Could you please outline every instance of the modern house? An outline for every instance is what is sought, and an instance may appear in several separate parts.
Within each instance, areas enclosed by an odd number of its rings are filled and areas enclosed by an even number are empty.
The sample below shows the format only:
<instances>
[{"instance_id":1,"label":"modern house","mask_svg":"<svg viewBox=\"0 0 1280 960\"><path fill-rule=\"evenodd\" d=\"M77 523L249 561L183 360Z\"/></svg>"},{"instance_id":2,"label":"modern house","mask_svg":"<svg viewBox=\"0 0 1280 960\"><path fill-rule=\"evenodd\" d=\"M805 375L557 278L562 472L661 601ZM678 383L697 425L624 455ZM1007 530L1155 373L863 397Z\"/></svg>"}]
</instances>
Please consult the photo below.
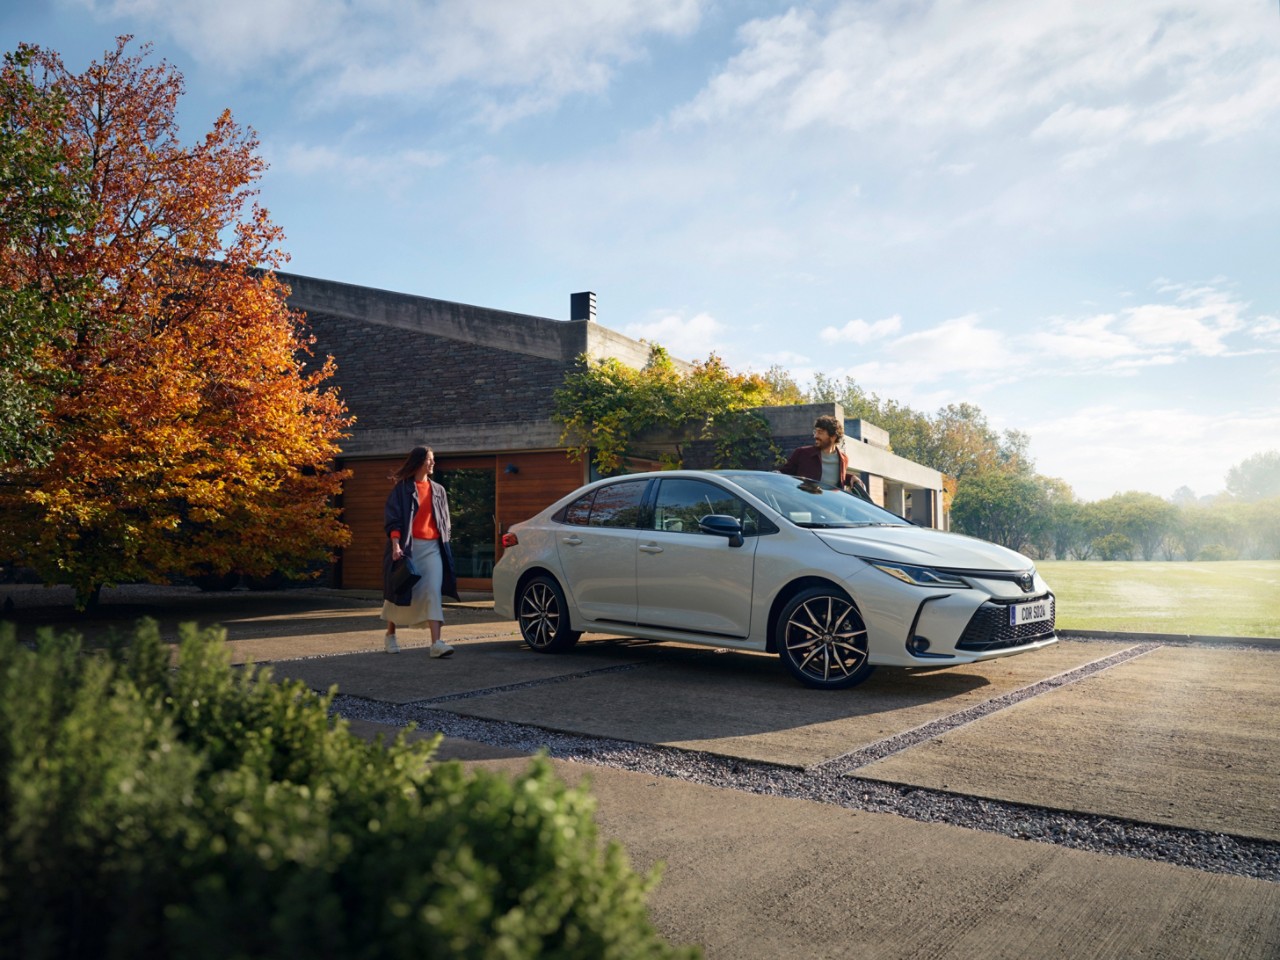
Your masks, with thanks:
<instances>
[{"instance_id":1,"label":"modern house","mask_svg":"<svg viewBox=\"0 0 1280 960\"><path fill-rule=\"evenodd\" d=\"M589 463L571 460L553 417L553 395L580 354L595 359L611 357L638 368L648 360L650 346L597 324L594 293L571 294L569 320L555 320L282 273L278 277L291 287L290 306L306 313L317 357L333 355L338 365L334 381L355 419L350 438L344 442L339 467L352 471L342 496L343 515L354 536L334 571L334 585L350 588L380 588L384 502L390 486L388 474L416 444L429 444L436 454L436 478L448 488L453 522L453 548L462 587L487 588L504 531L592 478ZM852 468L861 472L874 500L922 525L945 527L941 474L891 454L885 432L858 420L847 424L846 450ZM810 442L813 419L823 412L843 416L838 404L761 408L782 450Z\"/></svg>"}]
</instances>

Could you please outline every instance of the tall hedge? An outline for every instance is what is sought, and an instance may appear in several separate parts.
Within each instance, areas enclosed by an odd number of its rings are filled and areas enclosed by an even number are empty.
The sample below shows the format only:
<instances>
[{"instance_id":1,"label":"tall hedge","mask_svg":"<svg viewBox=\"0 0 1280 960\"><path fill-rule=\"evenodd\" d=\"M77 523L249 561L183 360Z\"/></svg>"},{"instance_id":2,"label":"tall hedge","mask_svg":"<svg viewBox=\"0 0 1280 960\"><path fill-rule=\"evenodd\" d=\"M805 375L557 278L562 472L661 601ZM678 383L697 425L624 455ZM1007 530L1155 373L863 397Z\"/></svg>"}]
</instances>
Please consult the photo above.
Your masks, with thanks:
<instances>
[{"instance_id":1,"label":"tall hedge","mask_svg":"<svg viewBox=\"0 0 1280 960\"><path fill-rule=\"evenodd\" d=\"M621 847L598 838L590 793L565 786L541 756L515 779L430 759L435 741L368 744L328 715L329 700L296 682L270 683L267 669L232 669L221 630L184 627L176 669L153 621L141 621L135 635L103 654L85 653L75 635L42 634L34 651L16 642L11 624L0 625L0 939L5 954L25 958L400 958L617 958L697 956L696 948L674 948L657 936L645 900L659 876L634 874Z\"/></svg>"}]
</instances>

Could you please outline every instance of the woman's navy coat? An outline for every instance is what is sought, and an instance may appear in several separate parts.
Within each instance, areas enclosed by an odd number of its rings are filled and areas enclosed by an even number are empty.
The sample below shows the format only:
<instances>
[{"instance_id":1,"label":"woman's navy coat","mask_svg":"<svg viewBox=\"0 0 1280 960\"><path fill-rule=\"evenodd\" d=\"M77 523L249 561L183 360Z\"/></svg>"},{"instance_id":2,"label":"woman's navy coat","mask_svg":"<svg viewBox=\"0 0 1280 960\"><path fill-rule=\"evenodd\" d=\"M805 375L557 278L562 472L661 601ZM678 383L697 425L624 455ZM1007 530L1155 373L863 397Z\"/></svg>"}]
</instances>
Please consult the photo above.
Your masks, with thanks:
<instances>
[{"instance_id":1,"label":"woman's navy coat","mask_svg":"<svg viewBox=\"0 0 1280 960\"><path fill-rule=\"evenodd\" d=\"M389 536L392 531L399 530L402 552L412 558L413 548L413 520L419 505L417 490L413 477L397 482L388 496L384 510L384 528L385 540L383 562L384 599L401 606L410 605L412 588L408 586L398 594L391 588L391 544ZM446 490L438 483L430 480L433 509L437 528L441 535L441 555L443 563L442 596L457 600L457 582L450 545L451 526Z\"/></svg>"}]
</instances>

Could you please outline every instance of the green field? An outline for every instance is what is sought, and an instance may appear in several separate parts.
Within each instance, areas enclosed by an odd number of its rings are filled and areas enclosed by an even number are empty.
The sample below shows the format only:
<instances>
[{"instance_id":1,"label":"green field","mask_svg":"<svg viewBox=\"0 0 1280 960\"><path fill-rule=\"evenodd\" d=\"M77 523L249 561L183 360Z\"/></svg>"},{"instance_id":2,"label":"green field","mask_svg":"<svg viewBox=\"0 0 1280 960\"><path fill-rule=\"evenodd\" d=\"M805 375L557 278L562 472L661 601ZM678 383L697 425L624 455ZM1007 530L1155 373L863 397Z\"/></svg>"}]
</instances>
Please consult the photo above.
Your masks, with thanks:
<instances>
[{"instance_id":1,"label":"green field","mask_svg":"<svg viewBox=\"0 0 1280 960\"><path fill-rule=\"evenodd\" d=\"M1036 565L1057 596L1057 625L1059 629L1194 635L1280 638L1280 561L1176 562L1043 561Z\"/></svg>"}]
</instances>

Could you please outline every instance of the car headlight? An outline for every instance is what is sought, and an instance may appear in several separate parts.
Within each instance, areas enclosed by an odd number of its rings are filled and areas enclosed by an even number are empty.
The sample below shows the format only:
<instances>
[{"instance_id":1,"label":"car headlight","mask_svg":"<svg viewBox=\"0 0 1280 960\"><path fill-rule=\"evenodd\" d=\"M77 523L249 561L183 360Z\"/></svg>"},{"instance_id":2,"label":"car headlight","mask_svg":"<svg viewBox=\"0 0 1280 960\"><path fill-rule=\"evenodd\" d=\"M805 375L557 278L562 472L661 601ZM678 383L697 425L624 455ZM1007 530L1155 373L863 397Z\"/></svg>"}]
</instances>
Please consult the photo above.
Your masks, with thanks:
<instances>
[{"instance_id":1,"label":"car headlight","mask_svg":"<svg viewBox=\"0 0 1280 960\"><path fill-rule=\"evenodd\" d=\"M956 575L930 567L866 558L862 558L869 564L887 574L905 583L918 586L969 589L969 584Z\"/></svg>"}]
</instances>

